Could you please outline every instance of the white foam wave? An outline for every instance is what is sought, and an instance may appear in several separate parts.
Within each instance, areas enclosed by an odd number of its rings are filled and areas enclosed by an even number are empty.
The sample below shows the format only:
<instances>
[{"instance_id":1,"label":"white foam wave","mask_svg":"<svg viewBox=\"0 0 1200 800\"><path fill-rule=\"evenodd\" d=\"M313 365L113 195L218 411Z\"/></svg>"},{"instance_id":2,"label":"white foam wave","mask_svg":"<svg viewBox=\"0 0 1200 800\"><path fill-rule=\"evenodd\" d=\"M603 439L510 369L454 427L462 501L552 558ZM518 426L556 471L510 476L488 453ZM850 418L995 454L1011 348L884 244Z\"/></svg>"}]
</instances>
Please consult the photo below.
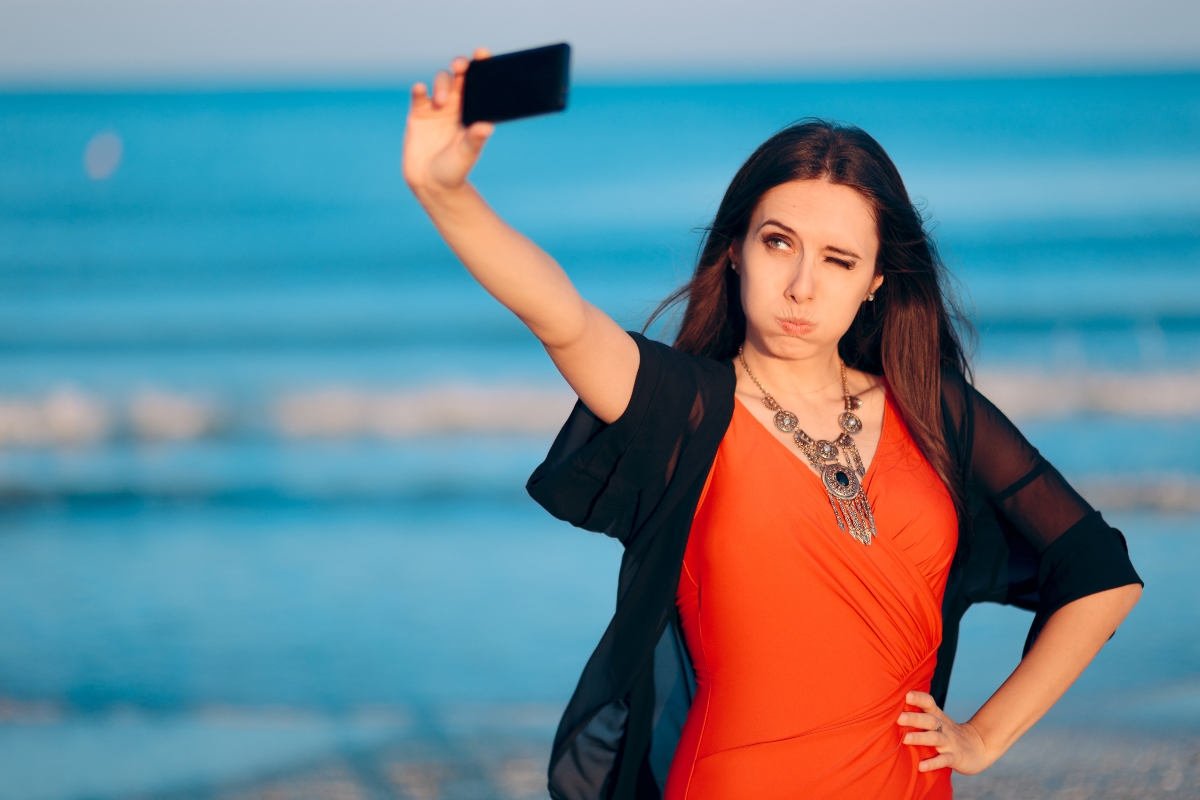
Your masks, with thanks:
<instances>
[{"instance_id":1,"label":"white foam wave","mask_svg":"<svg viewBox=\"0 0 1200 800\"><path fill-rule=\"evenodd\" d=\"M567 390L524 387L446 385L412 391L370 392L345 388L330 388L286 397L275 406L274 419L283 436L298 438L370 436L398 438L435 434L474 433L547 434L558 430L577 398Z\"/></svg>"},{"instance_id":2,"label":"white foam wave","mask_svg":"<svg viewBox=\"0 0 1200 800\"><path fill-rule=\"evenodd\" d=\"M122 401L97 397L72 388L58 389L40 398L0 398L0 446L83 446L114 439L130 438L147 441L185 441L214 435L247 433L264 422L279 436L289 439L355 437L394 439L444 434L473 433L544 435L556 431L570 411L576 395L560 387L505 386L475 386L456 384L405 390L367 390L344 387L326 387L265 400L256 408L224 407L208 399L159 389L145 389Z\"/></svg>"},{"instance_id":3,"label":"white foam wave","mask_svg":"<svg viewBox=\"0 0 1200 800\"><path fill-rule=\"evenodd\" d=\"M1150 479L1135 475L1124 476L1088 477L1075 482L1077 490L1095 507L1104 510L1149 510L1168 513L1200 513L1200 481L1195 476L1179 475L1168 475Z\"/></svg>"},{"instance_id":4,"label":"white foam wave","mask_svg":"<svg viewBox=\"0 0 1200 800\"><path fill-rule=\"evenodd\" d=\"M129 407L129 418L134 432L139 438L165 440L184 440L197 438L218 430L219 411L212 403L183 395L157 390L146 390L135 396Z\"/></svg>"},{"instance_id":5,"label":"white foam wave","mask_svg":"<svg viewBox=\"0 0 1200 800\"><path fill-rule=\"evenodd\" d=\"M176 440L193 439L213 432L219 428L220 410L211 403L200 399L156 389L143 390L133 395L125 408L70 387L57 389L40 399L18 398L0 399L0 446L80 446L89 445L127 433L136 438L146 440Z\"/></svg>"},{"instance_id":6,"label":"white foam wave","mask_svg":"<svg viewBox=\"0 0 1200 800\"><path fill-rule=\"evenodd\" d=\"M564 386L446 384L406 389L372 389L330 386L224 405L210 398L155 388L142 389L122 399L103 398L67 386L37 398L0 398L0 446L85 446L116 439L148 441L184 441L220 435L236 436L268 432L285 439L340 438L396 439L461 434L552 435L567 417L576 396ZM1053 372L992 368L979 370L977 385L1002 411L1019 421L1097 414L1137 418L1200 419L1200 371L1145 373L1087 372Z\"/></svg>"},{"instance_id":7,"label":"white foam wave","mask_svg":"<svg viewBox=\"0 0 1200 800\"><path fill-rule=\"evenodd\" d=\"M1200 372L1119 373L1115 372L1036 372L1011 369L983 369L978 372L976 384L980 391L1008 415L1018 419L1057 418L1089 414L1106 414L1138 418L1151 417L1189 418L1200 417Z\"/></svg>"},{"instance_id":8,"label":"white foam wave","mask_svg":"<svg viewBox=\"0 0 1200 800\"><path fill-rule=\"evenodd\" d=\"M32 446L43 445L76 445L89 444L105 437L109 430L111 421L109 413L103 404L71 388L62 388L52 392L42 400L0 400L0 444Z\"/></svg>"}]
</instances>

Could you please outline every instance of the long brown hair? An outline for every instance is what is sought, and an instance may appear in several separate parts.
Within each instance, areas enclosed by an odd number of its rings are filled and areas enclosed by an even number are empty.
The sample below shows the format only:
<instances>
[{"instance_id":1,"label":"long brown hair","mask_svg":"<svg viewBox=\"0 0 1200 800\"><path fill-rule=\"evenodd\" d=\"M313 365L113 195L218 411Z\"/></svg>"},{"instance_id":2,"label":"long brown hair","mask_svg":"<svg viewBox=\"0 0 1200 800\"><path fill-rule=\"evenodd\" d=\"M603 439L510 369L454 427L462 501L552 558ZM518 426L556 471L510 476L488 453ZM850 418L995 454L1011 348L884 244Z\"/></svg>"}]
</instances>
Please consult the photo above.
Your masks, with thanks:
<instances>
[{"instance_id":1,"label":"long brown hair","mask_svg":"<svg viewBox=\"0 0 1200 800\"><path fill-rule=\"evenodd\" d=\"M954 323L969 334L971 328L948 291L946 271L921 216L910 199L897 169L880 144L860 128L823 120L807 120L784 129L763 143L737 171L707 232L693 277L659 305L646 324L647 329L665 311L687 301L674 346L683 351L722 360L733 357L746 336L746 320L741 303L739 277L730 267L730 248L746 237L750 219L762 196L771 188L790 181L822 179L857 190L874 210L879 240L876 270L886 276L872 303L863 303L839 345L839 353L849 367L886 376L894 405L899 410L915 442L946 485L961 515L965 510L965 493L942 432L941 379L943 366L968 374L968 360Z\"/></svg>"}]
</instances>

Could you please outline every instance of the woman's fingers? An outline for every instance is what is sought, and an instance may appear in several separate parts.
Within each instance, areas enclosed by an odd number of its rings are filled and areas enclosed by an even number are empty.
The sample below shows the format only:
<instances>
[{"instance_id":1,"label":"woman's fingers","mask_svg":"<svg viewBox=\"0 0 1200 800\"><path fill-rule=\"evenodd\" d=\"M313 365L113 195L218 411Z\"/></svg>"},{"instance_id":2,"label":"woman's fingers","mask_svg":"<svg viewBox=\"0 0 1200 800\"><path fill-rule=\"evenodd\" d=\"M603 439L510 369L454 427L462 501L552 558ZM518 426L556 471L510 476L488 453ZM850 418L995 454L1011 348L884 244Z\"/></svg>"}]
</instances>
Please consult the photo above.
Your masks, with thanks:
<instances>
[{"instance_id":1,"label":"woman's fingers","mask_svg":"<svg viewBox=\"0 0 1200 800\"><path fill-rule=\"evenodd\" d=\"M943 746L949 741L946 732L928 731L911 732L904 735L903 744L932 746L936 747Z\"/></svg>"},{"instance_id":2,"label":"woman's fingers","mask_svg":"<svg viewBox=\"0 0 1200 800\"><path fill-rule=\"evenodd\" d=\"M902 712L897 721L900 726L921 729L907 732L901 738L904 745L936 748L937 756L919 762L919 770L923 772L946 768L951 768L963 774L976 774L986 768L991 762L982 738L971 723L958 724L946 716L929 694L921 692L909 692L906 698L907 703L922 708L922 712Z\"/></svg>"},{"instance_id":3,"label":"woman's fingers","mask_svg":"<svg viewBox=\"0 0 1200 800\"><path fill-rule=\"evenodd\" d=\"M930 694L924 692L912 691L906 695L906 702L923 710L919 712L902 712L897 721L900 726L922 729L905 733L902 740L905 745L933 747L937 749L938 756L919 762L919 770L923 772L955 766L962 755L955 736L957 728L954 722L945 717Z\"/></svg>"},{"instance_id":4,"label":"woman's fingers","mask_svg":"<svg viewBox=\"0 0 1200 800\"><path fill-rule=\"evenodd\" d=\"M452 78L451 74L445 71L439 71L436 75L433 84L433 88L432 99L434 107L439 109L445 106L450 97Z\"/></svg>"},{"instance_id":5,"label":"woman's fingers","mask_svg":"<svg viewBox=\"0 0 1200 800\"><path fill-rule=\"evenodd\" d=\"M919 771L924 772L950 767L955 763L955 759L950 753L943 753L933 758L925 760L919 763L918 767Z\"/></svg>"},{"instance_id":6,"label":"woman's fingers","mask_svg":"<svg viewBox=\"0 0 1200 800\"><path fill-rule=\"evenodd\" d=\"M927 730L933 730L943 724L944 720L930 713L908 712L903 712L898 719L898 724L909 727L920 728Z\"/></svg>"},{"instance_id":7,"label":"woman's fingers","mask_svg":"<svg viewBox=\"0 0 1200 800\"><path fill-rule=\"evenodd\" d=\"M432 93L422 84L413 87L413 98L415 102L427 96L431 101L434 108L439 110L458 102L461 94L463 79L471 61L465 57L459 55L450 62L449 70L439 71L433 79ZM475 52L475 60L490 58L490 52L485 48L477 48ZM419 86L421 95L417 95Z\"/></svg>"},{"instance_id":8,"label":"woman's fingers","mask_svg":"<svg viewBox=\"0 0 1200 800\"><path fill-rule=\"evenodd\" d=\"M414 107L418 108L422 108L428 105L430 101L427 86L423 83L419 82L414 84L411 90L411 101Z\"/></svg>"},{"instance_id":9,"label":"woman's fingers","mask_svg":"<svg viewBox=\"0 0 1200 800\"><path fill-rule=\"evenodd\" d=\"M466 132L465 140L473 146L481 148L486 141L492 134L495 128L494 124L489 122L476 122L469 127Z\"/></svg>"},{"instance_id":10,"label":"woman's fingers","mask_svg":"<svg viewBox=\"0 0 1200 800\"><path fill-rule=\"evenodd\" d=\"M914 705L927 712L941 711L934 699L929 693L914 691L909 691L907 695L906 699L909 704Z\"/></svg>"},{"instance_id":11,"label":"woman's fingers","mask_svg":"<svg viewBox=\"0 0 1200 800\"><path fill-rule=\"evenodd\" d=\"M467 130L465 135L462 139L462 145L466 156L472 164L479 156L484 145L494 130L494 124L486 122L478 122L472 124Z\"/></svg>"}]
</instances>

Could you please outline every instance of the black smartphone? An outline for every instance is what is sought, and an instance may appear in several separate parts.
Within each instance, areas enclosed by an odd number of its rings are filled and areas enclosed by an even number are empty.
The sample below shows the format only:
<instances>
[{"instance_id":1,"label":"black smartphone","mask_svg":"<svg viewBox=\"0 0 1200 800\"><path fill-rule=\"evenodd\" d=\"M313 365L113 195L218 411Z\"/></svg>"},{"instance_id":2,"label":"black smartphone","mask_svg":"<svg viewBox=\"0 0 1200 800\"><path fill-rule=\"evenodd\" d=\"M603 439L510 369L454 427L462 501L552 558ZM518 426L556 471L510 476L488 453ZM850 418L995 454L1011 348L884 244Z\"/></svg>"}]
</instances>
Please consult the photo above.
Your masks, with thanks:
<instances>
[{"instance_id":1,"label":"black smartphone","mask_svg":"<svg viewBox=\"0 0 1200 800\"><path fill-rule=\"evenodd\" d=\"M478 121L498 122L562 111L566 106L568 91L570 46L565 43L499 55L485 59L472 61L466 72L463 92L462 123L467 126Z\"/></svg>"}]
</instances>

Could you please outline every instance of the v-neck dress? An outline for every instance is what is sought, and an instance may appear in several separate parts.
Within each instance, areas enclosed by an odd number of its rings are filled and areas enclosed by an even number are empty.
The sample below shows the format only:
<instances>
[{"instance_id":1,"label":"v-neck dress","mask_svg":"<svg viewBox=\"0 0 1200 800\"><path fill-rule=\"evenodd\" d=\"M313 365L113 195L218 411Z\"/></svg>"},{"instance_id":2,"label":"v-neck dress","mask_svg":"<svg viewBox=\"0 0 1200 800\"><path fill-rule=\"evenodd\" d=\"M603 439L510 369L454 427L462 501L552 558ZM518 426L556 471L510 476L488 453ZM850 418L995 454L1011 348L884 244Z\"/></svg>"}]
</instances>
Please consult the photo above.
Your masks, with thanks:
<instances>
[{"instance_id":1,"label":"v-neck dress","mask_svg":"<svg viewBox=\"0 0 1200 800\"><path fill-rule=\"evenodd\" d=\"M869 547L839 529L820 478L737 401L693 520L677 592L677 603L698 686L666 781L665 800L706 800L798 798L951 798L950 769L919 773L918 763L937 754L933 748L902 745L905 730L896 724L909 690L929 691L941 635L942 597L957 541L958 523L950 494L918 448L888 398L880 441L863 483L879 532Z\"/></svg>"}]
</instances>

